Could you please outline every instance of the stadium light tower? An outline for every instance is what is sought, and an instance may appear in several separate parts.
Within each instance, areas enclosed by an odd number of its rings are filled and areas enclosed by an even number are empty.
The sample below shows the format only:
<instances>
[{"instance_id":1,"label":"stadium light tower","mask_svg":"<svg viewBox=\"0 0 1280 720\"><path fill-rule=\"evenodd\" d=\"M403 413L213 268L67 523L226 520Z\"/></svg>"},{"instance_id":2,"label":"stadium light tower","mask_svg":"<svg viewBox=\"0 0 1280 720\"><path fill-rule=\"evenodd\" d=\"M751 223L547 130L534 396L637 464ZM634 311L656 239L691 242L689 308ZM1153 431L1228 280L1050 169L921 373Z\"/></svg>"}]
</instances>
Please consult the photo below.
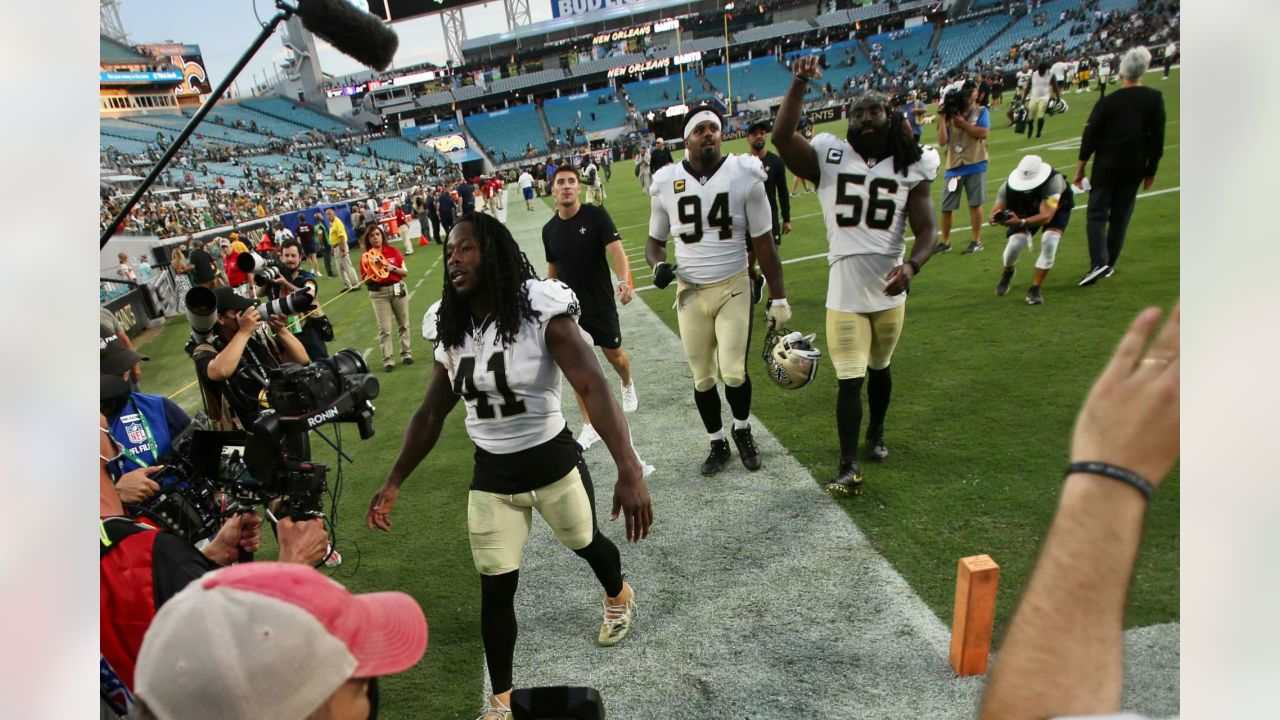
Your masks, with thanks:
<instances>
[{"instance_id":1,"label":"stadium light tower","mask_svg":"<svg viewBox=\"0 0 1280 720\"><path fill-rule=\"evenodd\" d=\"M531 24L532 23L528 0L504 0L508 30L513 32L516 28Z\"/></svg>"},{"instance_id":2,"label":"stadium light tower","mask_svg":"<svg viewBox=\"0 0 1280 720\"><path fill-rule=\"evenodd\" d=\"M464 62L461 44L467 37L462 7L456 7L440 11L440 15L442 28L445 41L448 58L460 65Z\"/></svg>"},{"instance_id":3,"label":"stadium light tower","mask_svg":"<svg viewBox=\"0 0 1280 720\"><path fill-rule=\"evenodd\" d=\"M130 44L119 13L119 0L100 0L100 33L109 38L126 46Z\"/></svg>"}]
</instances>

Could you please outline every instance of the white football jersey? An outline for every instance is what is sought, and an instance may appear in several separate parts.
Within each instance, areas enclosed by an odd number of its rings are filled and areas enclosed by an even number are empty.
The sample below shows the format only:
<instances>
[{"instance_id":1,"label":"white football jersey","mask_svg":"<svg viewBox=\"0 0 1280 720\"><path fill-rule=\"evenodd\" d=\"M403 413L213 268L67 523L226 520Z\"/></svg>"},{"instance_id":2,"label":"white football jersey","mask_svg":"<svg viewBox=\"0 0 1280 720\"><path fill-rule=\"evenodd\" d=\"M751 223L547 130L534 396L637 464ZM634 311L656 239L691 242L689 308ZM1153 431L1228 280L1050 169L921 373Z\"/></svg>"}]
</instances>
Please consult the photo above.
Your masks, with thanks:
<instances>
[{"instance_id":1,"label":"white football jersey","mask_svg":"<svg viewBox=\"0 0 1280 720\"><path fill-rule=\"evenodd\" d=\"M528 449L549 441L566 427L560 401L561 373L547 345L544 333L548 323L556 316L567 315L577 321L580 315L579 302L570 288L558 280L531 280L526 281L532 308L540 313L539 321L524 321L514 343L505 347L498 338L496 323L487 321L479 331L468 332L461 347L446 348L437 342L437 318L440 300L429 308L423 322L423 337L435 344L435 360L446 367L455 393L463 397L467 411L465 425L469 436L478 447L495 454L505 454Z\"/></svg>"},{"instance_id":2,"label":"white football jersey","mask_svg":"<svg viewBox=\"0 0 1280 720\"><path fill-rule=\"evenodd\" d=\"M1058 61L1052 65L1050 72L1054 78L1060 85L1066 81L1069 72L1071 72L1071 64L1064 61Z\"/></svg>"},{"instance_id":3,"label":"white football jersey","mask_svg":"<svg viewBox=\"0 0 1280 720\"><path fill-rule=\"evenodd\" d=\"M720 166L707 177L698 176L687 161L665 166L653 175L650 191L652 204L649 235L665 243L669 234L676 239L677 275L688 283L703 285L725 280L747 270L747 238L772 230L772 219L763 184L767 176L760 160L750 155L725 155Z\"/></svg>"},{"instance_id":4,"label":"white football jersey","mask_svg":"<svg viewBox=\"0 0 1280 720\"><path fill-rule=\"evenodd\" d=\"M1023 89L1027 89L1029 86L1032 73L1031 69L1024 69L1016 72L1016 87Z\"/></svg>"},{"instance_id":5,"label":"white football jersey","mask_svg":"<svg viewBox=\"0 0 1280 720\"><path fill-rule=\"evenodd\" d=\"M850 312L872 312L901 303L906 298L890 299L883 297L884 278L891 269L901 263L906 247L904 234L908 193L918 184L935 180L941 162L939 154L933 147L924 147L922 157L909 167L905 176L895 172L892 158L869 163L857 153L847 141L825 132L811 142L821 168L817 192L829 242L828 261L831 268L827 307Z\"/></svg>"},{"instance_id":6,"label":"white football jersey","mask_svg":"<svg viewBox=\"0 0 1280 720\"><path fill-rule=\"evenodd\" d=\"M1049 99L1052 94L1052 85L1053 73L1050 71L1042 75L1038 72L1032 73L1030 83L1030 92L1029 97L1033 100L1040 100Z\"/></svg>"}]
</instances>

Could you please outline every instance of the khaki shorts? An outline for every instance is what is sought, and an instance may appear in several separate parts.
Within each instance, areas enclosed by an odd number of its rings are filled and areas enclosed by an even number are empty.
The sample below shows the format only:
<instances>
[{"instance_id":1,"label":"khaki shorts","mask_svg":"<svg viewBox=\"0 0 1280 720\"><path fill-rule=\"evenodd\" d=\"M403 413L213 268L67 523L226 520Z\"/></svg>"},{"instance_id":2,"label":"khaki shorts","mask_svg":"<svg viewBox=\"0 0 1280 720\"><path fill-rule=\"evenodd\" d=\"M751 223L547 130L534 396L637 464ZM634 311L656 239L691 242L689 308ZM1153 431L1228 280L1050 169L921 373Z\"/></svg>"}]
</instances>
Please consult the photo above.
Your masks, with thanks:
<instances>
[{"instance_id":1,"label":"khaki shorts","mask_svg":"<svg viewBox=\"0 0 1280 720\"><path fill-rule=\"evenodd\" d=\"M507 495L475 490L469 491L468 522L470 544L475 568L483 575L500 575L520 569L524 547L531 528L532 510L536 509L563 544L573 550L579 550L590 544L595 532L593 509L579 470L575 467L563 478L551 484L526 493Z\"/></svg>"},{"instance_id":2,"label":"khaki shorts","mask_svg":"<svg viewBox=\"0 0 1280 720\"><path fill-rule=\"evenodd\" d=\"M742 385L746 378L746 356L750 340L752 312L750 281L746 271L720 282L703 286L695 286L678 279L676 307L682 345L694 379L695 390L706 391L715 386L718 374L730 388Z\"/></svg>"},{"instance_id":3,"label":"khaki shorts","mask_svg":"<svg viewBox=\"0 0 1280 720\"><path fill-rule=\"evenodd\" d=\"M905 303L895 307L869 314L844 312L828 308L826 316L826 332L829 353L839 379L850 379L864 377L868 369L881 370L889 365L900 336L905 317Z\"/></svg>"}]
</instances>

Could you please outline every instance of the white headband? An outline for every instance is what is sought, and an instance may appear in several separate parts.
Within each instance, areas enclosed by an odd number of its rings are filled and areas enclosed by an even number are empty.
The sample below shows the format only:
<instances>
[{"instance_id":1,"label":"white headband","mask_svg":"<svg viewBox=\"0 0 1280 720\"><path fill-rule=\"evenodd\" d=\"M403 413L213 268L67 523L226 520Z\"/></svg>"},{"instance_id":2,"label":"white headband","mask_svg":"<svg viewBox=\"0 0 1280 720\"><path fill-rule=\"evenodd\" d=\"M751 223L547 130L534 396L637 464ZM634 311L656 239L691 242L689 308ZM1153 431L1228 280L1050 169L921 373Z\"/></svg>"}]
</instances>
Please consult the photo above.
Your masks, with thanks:
<instances>
[{"instance_id":1,"label":"white headband","mask_svg":"<svg viewBox=\"0 0 1280 720\"><path fill-rule=\"evenodd\" d=\"M683 138L687 140L693 130L699 123L709 120L713 122L717 130L721 129L721 122L718 116L714 113L708 110L700 110L692 115L687 121L683 133Z\"/></svg>"}]
</instances>

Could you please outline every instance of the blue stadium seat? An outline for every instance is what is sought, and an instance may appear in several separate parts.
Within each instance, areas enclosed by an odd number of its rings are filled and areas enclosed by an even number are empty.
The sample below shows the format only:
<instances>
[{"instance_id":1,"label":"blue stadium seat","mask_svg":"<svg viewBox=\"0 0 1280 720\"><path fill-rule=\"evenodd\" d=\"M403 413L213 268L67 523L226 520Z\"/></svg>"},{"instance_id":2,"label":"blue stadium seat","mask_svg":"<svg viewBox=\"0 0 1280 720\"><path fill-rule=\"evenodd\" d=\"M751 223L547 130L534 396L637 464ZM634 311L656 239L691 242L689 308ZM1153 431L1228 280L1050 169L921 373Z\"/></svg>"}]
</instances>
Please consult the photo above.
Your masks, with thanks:
<instances>
[{"instance_id":1,"label":"blue stadium seat","mask_svg":"<svg viewBox=\"0 0 1280 720\"><path fill-rule=\"evenodd\" d=\"M329 115L318 112L280 97L247 99L240 104L244 106L270 116L316 130L338 134L345 134L353 130L353 127Z\"/></svg>"},{"instance_id":2,"label":"blue stadium seat","mask_svg":"<svg viewBox=\"0 0 1280 720\"><path fill-rule=\"evenodd\" d=\"M625 122L626 111L622 103L616 99L614 90L610 88L604 88L584 93L549 99L542 106L549 125L564 130L572 127L577 120L586 131L601 131L620 126ZM609 100L604 104L600 104L598 99L603 96ZM591 119L594 112L595 119ZM581 112L580 122L578 116Z\"/></svg>"},{"instance_id":3,"label":"blue stadium seat","mask_svg":"<svg viewBox=\"0 0 1280 720\"><path fill-rule=\"evenodd\" d=\"M757 99L773 98L783 96L793 80L789 68L778 63L772 55L734 63L729 68L729 78L726 78L726 66L722 64L705 68L705 77L724 94L728 96L731 83L733 97L747 98L753 93Z\"/></svg>"},{"instance_id":4,"label":"blue stadium seat","mask_svg":"<svg viewBox=\"0 0 1280 720\"><path fill-rule=\"evenodd\" d=\"M940 65L945 70L951 70L989 41L996 34L1009 25L1009 19L1006 15L986 17L962 23L945 25L936 51L940 58Z\"/></svg>"},{"instance_id":5,"label":"blue stadium seat","mask_svg":"<svg viewBox=\"0 0 1280 720\"><path fill-rule=\"evenodd\" d=\"M879 42L881 46L881 59L888 71L892 74L913 63L919 66L921 70L928 68L935 54L928 46L932 38L933 25L927 23L911 29L907 35L892 40L888 37L894 33L888 33L881 36L873 36L867 39L869 45ZM896 57L900 52L901 58Z\"/></svg>"},{"instance_id":6,"label":"blue stadium seat","mask_svg":"<svg viewBox=\"0 0 1280 720\"><path fill-rule=\"evenodd\" d=\"M488 150L491 158L500 163L503 154L512 159L525 158L527 145L532 145L538 153L547 153L547 147L540 121L536 114L536 108L531 105L519 105L511 108L467 116L463 122L481 146Z\"/></svg>"},{"instance_id":7,"label":"blue stadium seat","mask_svg":"<svg viewBox=\"0 0 1280 720\"><path fill-rule=\"evenodd\" d=\"M624 87L633 105L641 112L665 108L681 103L681 90L680 77L684 78L685 93L686 101L690 103L712 97L712 93L708 91L694 72L687 71L683 73L627 83Z\"/></svg>"}]
</instances>

